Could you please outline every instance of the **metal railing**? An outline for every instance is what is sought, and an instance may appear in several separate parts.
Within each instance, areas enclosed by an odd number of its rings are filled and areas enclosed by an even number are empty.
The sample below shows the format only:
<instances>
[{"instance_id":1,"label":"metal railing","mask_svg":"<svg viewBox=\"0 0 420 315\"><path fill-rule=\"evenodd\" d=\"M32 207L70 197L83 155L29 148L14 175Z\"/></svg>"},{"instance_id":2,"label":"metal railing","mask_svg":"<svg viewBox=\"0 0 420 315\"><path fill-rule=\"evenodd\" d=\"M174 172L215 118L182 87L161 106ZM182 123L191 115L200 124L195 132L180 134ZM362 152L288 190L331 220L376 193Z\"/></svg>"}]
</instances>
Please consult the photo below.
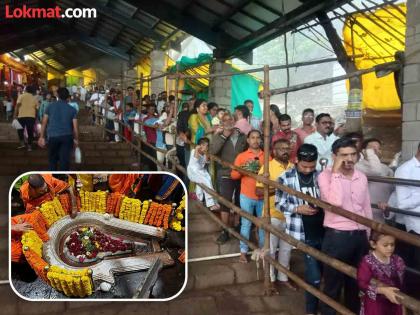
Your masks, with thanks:
<instances>
[{"instance_id":1,"label":"metal railing","mask_svg":"<svg viewBox=\"0 0 420 315\"><path fill-rule=\"evenodd\" d=\"M270 224L269 197L269 186L274 187L338 215L342 216L375 230L392 235L399 239L416 246L420 246L420 237L401 231L386 224L377 222L314 198L276 182L269 180L269 124L264 125L264 172L263 176L248 172L214 156L210 158L223 165L236 170L245 175L250 176L264 184L264 205L265 209L263 218L259 218L249 214L222 197L215 191L201 184L195 183L221 203L230 208L236 213L252 222L258 227L265 230L264 253L269 251L269 234L273 234L307 254L351 277L356 279L356 268L331 257L295 239L274 227ZM249 73L264 70L264 120L269 122L269 115L270 95L279 94L308 88L337 81L359 76L363 74L385 69L392 71L398 70L402 66L397 62L392 62L367 69L361 70L338 77L315 81L279 89L269 90L269 71L273 69L268 67L243 71L240 73ZM342 314L353 314L350 310L333 300L318 289L308 284L269 256L264 258L264 281L266 292L270 292L269 264L273 265L276 269L287 274L296 284L317 297L323 302L327 304ZM167 153L167 150L157 148L141 138L141 136L133 134L137 141L137 145L127 141L133 149L137 151L140 160L142 155L152 161L163 169L171 171L177 170L186 175L186 170L171 159L173 168L169 169L162 163L142 150L142 144L162 153ZM204 206L197 203L198 207L207 213L217 223L235 237L245 242L253 249L259 248L222 222ZM420 309L420 301L413 298L399 291L397 297L401 304L410 309L416 311ZM177 81L175 96L177 102L178 94L178 78L186 79L197 77L178 74L171 74ZM236 73L217 73L204 76L206 77L231 76ZM119 131L109 130L109 132L119 134L124 139L126 138ZM169 75L164 74L154 78L146 79L148 81ZM123 126L132 130L129 125L119 122ZM145 79L141 76L140 83L141 87ZM373 278L372 282L380 283ZM141 122L136 121L140 125L145 125Z\"/></svg>"},{"instance_id":2,"label":"metal railing","mask_svg":"<svg viewBox=\"0 0 420 315\"><path fill-rule=\"evenodd\" d=\"M224 166L238 171L247 176L250 176L261 182L267 186L275 187L315 205L364 225L378 231L392 235L399 239L409 243L413 245L420 246L420 238L414 235L401 231L386 224L377 222L355 214L339 207L334 206L297 191L291 189L274 181L269 180L265 177L249 172L220 159L216 156L210 155L211 159ZM220 196L217 192L201 184L195 183L221 203L230 208L236 213L254 223L256 226L265 230L267 235L271 233L294 246L299 250L305 253L351 277L356 278L356 268L329 256L324 253L309 246L272 226L265 218L258 218L244 211L229 201ZM269 263L281 272L285 273L302 288L315 296L342 314L354 314L342 305L333 300L315 287L311 286L295 274L268 256L265 256L265 262ZM139 148L139 146L132 143L125 138L123 134L114 130L107 130L108 132L117 133L137 152L139 156L143 155L161 168L172 172L176 169L186 175L186 170L172 159L171 161L173 168L169 169L162 163ZM205 211L209 216L232 235L236 238L247 243L250 248L255 249L259 247L245 239L238 233L231 228L227 226L204 206L200 204L197 204L201 210ZM406 307L413 310L420 310L420 301L417 300L399 291L398 296L399 301ZM142 136L133 134L138 142L162 153L167 153L168 151L163 149L157 148L140 137ZM117 121L122 126L128 128L132 131L131 127L123 122ZM141 121L136 123L144 125ZM379 283L376 279L373 282Z\"/></svg>"}]
</instances>

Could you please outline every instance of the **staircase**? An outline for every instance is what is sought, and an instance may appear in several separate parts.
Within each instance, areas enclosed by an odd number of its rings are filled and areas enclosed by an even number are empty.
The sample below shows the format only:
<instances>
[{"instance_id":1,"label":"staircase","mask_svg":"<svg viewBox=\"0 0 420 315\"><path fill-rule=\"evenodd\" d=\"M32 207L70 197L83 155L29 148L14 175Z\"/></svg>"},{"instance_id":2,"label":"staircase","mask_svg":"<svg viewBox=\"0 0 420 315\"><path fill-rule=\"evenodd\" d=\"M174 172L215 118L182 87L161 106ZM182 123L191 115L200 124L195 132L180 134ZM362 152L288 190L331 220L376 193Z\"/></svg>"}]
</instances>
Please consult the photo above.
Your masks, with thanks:
<instances>
[{"instance_id":1,"label":"staircase","mask_svg":"<svg viewBox=\"0 0 420 315\"><path fill-rule=\"evenodd\" d=\"M245 264L238 262L238 257L220 258L212 257L212 259L188 263L188 279L185 292L171 302L159 303L157 308L155 303L143 303L142 307L147 311L151 307L151 313L168 314L254 314L260 313L269 314L290 314L303 313L303 291L295 292L284 289L279 296L264 297L262 266L258 271L255 261ZM0 280L8 279L8 200L9 188L16 177L25 172L48 170L47 150L36 147L33 151L17 150L18 140L16 131L10 127L10 123L0 123L0 152L2 157L0 165ZM101 127L89 125L89 117L86 111L81 110L80 143L83 156L83 164L71 164L71 170L96 171L143 171L143 166L131 167L136 160L130 147L125 143L104 143ZM197 201L190 200L188 207L188 255L189 259L239 253L239 241L233 238L223 245L219 245L215 242L220 232L220 227L202 210L197 205ZM32 314L78 314L85 311L90 312L90 303L56 303L31 304ZM0 287L0 295L5 297L4 302L6 309L10 308L11 313L25 314L29 302L19 301L8 286L4 285ZM303 277L303 255L293 250L291 262L292 270ZM122 311L120 304L95 303L95 309L111 314ZM138 313L138 304L127 303L123 314Z\"/></svg>"},{"instance_id":2,"label":"staircase","mask_svg":"<svg viewBox=\"0 0 420 315\"><path fill-rule=\"evenodd\" d=\"M117 143L108 143L103 141L101 128L96 126L80 126L80 145L82 152L82 164L71 164L71 170L96 171L131 171L140 170L139 167L133 167L132 164L136 162L136 158L130 146L123 142ZM34 142L33 146L34 150L28 153L25 149L17 150L18 142L17 132L7 123L0 123L0 150L2 157L2 162L0 165L0 174L5 175L18 175L25 172L32 171L44 171L48 170L48 154L47 149L41 149Z\"/></svg>"},{"instance_id":3,"label":"staircase","mask_svg":"<svg viewBox=\"0 0 420 315\"><path fill-rule=\"evenodd\" d=\"M251 261L247 264L243 264L238 261L239 257L234 257L230 258L212 259L205 261L189 262L189 277L187 286L187 290L196 290L205 289L227 285L236 285L256 282L263 279L263 275L262 262L259 271L255 262ZM215 242L220 232L220 227L202 210L197 205L198 201L190 200L188 210L188 256L190 259L223 255L239 253L239 241L232 237L225 244L220 245ZM304 271L303 255L296 251L292 252L291 264L293 272L303 275Z\"/></svg>"}]
</instances>

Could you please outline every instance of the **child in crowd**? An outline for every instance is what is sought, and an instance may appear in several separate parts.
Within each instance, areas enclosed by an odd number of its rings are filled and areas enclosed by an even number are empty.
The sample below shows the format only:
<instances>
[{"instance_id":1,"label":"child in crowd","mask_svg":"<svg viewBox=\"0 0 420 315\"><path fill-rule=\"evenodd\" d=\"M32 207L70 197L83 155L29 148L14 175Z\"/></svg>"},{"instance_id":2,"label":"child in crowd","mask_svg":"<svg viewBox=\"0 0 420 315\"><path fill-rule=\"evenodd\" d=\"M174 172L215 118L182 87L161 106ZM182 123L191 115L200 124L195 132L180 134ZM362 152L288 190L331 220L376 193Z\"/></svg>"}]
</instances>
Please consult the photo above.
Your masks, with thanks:
<instances>
[{"instance_id":1,"label":"child in crowd","mask_svg":"<svg viewBox=\"0 0 420 315\"><path fill-rule=\"evenodd\" d=\"M213 117L211 122L213 126L217 126L221 124L222 119L225 112L225 109L221 108L220 107L217 111L217 113L215 117Z\"/></svg>"},{"instance_id":2,"label":"child in crowd","mask_svg":"<svg viewBox=\"0 0 420 315\"><path fill-rule=\"evenodd\" d=\"M199 139L198 144L191 152L189 163L187 169L188 178L192 181L198 184L202 184L206 186L211 189L214 189L212 182L211 177L206 167L208 160L206 155L208 151L210 142L208 138L204 137ZM216 203L212 196L205 191L198 185L196 185L196 194L198 199L202 200L204 195L206 207L209 207L210 210L216 210L220 209L220 205Z\"/></svg>"},{"instance_id":3,"label":"child in crowd","mask_svg":"<svg viewBox=\"0 0 420 315\"><path fill-rule=\"evenodd\" d=\"M132 140L132 131L134 127L134 122L137 112L132 103L127 103L126 106L126 111L124 114L124 123L129 125L131 127L129 128L125 126L124 129L124 135L128 142Z\"/></svg>"},{"instance_id":4,"label":"child in crowd","mask_svg":"<svg viewBox=\"0 0 420 315\"><path fill-rule=\"evenodd\" d=\"M7 97L3 103L6 110L6 121L12 120L11 119L13 115L13 106L12 99L9 97Z\"/></svg>"},{"instance_id":5,"label":"child in crowd","mask_svg":"<svg viewBox=\"0 0 420 315\"><path fill-rule=\"evenodd\" d=\"M372 250L369 254L364 257L358 269L357 276L358 285L363 294L360 315L403 315L403 308L397 300L397 295L400 289L402 289L405 266L404 262L402 258L394 254L395 244L395 238L392 236L373 231L370 238L370 243ZM370 282L373 278L377 279L385 285L377 285Z\"/></svg>"}]
</instances>

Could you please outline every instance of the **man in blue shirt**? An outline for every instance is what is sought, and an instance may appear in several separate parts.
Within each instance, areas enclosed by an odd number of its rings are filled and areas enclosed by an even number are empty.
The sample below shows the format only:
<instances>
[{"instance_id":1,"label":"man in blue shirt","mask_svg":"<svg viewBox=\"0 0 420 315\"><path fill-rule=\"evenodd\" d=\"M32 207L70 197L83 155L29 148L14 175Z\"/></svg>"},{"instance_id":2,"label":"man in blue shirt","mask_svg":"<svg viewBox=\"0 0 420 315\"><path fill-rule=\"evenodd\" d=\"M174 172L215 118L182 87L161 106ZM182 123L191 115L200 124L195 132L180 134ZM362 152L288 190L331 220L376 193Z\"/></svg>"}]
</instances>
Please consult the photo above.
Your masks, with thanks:
<instances>
[{"instance_id":1,"label":"man in blue shirt","mask_svg":"<svg viewBox=\"0 0 420 315\"><path fill-rule=\"evenodd\" d=\"M78 133L77 110L68 104L70 94L66 88L59 88L57 92L59 97L59 100L50 104L46 110L43 117L41 129L41 134L38 143L40 147L45 147L45 133L46 127L48 132L48 146L49 168L50 171L66 171L70 170L70 158L73 146L78 146Z\"/></svg>"}]
</instances>

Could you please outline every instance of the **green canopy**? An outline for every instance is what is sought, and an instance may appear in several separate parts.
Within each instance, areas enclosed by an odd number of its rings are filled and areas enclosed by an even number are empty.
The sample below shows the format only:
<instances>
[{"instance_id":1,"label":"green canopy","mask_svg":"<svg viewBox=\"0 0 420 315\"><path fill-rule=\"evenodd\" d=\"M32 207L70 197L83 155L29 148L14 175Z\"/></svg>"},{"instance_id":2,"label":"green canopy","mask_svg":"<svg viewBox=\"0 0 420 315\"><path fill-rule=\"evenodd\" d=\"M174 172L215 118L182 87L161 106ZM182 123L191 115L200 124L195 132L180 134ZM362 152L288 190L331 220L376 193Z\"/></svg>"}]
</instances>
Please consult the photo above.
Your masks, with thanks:
<instances>
[{"instance_id":1,"label":"green canopy","mask_svg":"<svg viewBox=\"0 0 420 315\"><path fill-rule=\"evenodd\" d=\"M233 111L235 107L244 103L244 101L249 99L254 102L254 110L253 115L259 118L262 118L262 112L260 106L259 106L258 93L261 82L253 76L248 74L243 74L239 75L231 76L231 111ZM213 56L210 54L201 54L196 58L191 58L184 56L172 66L168 68L168 72L174 73L178 70L186 75L201 75L208 74L210 70L210 65L213 61ZM209 80L206 78L202 78L198 79L193 79L183 80L182 90L194 92L198 98L208 99L208 92ZM188 97L184 94L182 99L186 99ZM232 71L237 71L234 67Z\"/></svg>"}]
</instances>

